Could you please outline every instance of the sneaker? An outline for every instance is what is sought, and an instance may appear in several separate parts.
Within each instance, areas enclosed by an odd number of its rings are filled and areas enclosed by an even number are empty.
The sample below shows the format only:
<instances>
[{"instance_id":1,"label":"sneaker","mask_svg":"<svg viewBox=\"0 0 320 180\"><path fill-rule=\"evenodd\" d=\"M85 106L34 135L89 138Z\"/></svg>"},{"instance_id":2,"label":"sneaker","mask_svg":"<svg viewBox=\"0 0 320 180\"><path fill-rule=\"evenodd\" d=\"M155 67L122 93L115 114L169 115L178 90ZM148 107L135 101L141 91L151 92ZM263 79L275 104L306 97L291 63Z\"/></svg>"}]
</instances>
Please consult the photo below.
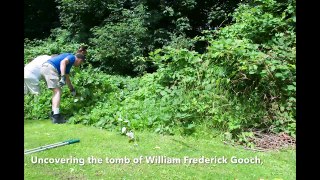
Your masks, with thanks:
<instances>
[{"instance_id":1,"label":"sneaker","mask_svg":"<svg viewBox=\"0 0 320 180\"><path fill-rule=\"evenodd\" d=\"M66 123L66 121L62 115L60 114L55 114L53 115L52 116L52 122L55 124L59 124Z\"/></svg>"}]
</instances>

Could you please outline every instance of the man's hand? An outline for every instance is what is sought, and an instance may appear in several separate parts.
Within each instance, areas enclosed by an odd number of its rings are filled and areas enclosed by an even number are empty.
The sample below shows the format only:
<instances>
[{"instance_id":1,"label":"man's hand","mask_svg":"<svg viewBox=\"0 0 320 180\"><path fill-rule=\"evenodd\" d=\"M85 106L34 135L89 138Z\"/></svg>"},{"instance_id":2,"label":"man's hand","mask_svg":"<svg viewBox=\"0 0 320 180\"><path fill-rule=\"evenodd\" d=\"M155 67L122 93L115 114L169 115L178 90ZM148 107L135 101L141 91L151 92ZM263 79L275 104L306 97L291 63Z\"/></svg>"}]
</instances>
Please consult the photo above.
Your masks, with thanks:
<instances>
[{"instance_id":1,"label":"man's hand","mask_svg":"<svg viewBox=\"0 0 320 180\"><path fill-rule=\"evenodd\" d=\"M76 92L74 88L73 88L71 89L70 90L72 95L75 96L76 96Z\"/></svg>"},{"instance_id":2,"label":"man's hand","mask_svg":"<svg viewBox=\"0 0 320 180\"><path fill-rule=\"evenodd\" d=\"M66 83L66 78L64 74L62 77L61 75L61 78L59 82L58 81L58 86L61 87L65 85Z\"/></svg>"}]
</instances>

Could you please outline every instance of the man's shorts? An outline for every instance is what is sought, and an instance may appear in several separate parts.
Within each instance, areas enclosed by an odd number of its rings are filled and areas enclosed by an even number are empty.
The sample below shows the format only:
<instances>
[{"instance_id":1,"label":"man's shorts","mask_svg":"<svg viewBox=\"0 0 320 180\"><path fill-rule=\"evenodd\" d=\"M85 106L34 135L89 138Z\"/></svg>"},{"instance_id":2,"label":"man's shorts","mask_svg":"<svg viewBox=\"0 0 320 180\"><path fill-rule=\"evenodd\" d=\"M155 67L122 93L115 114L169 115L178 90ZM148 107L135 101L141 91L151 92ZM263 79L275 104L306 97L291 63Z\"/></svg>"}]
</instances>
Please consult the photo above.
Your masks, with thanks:
<instances>
[{"instance_id":1,"label":"man's shorts","mask_svg":"<svg viewBox=\"0 0 320 180\"><path fill-rule=\"evenodd\" d=\"M24 94L28 94L30 92L32 94L39 95L40 93L39 80L35 78L29 77L28 78L24 78Z\"/></svg>"},{"instance_id":2,"label":"man's shorts","mask_svg":"<svg viewBox=\"0 0 320 180\"><path fill-rule=\"evenodd\" d=\"M58 88L59 76L57 69L52 65L49 63L44 63L42 66L40 71L42 76L46 81L47 83L47 87L50 88Z\"/></svg>"}]
</instances>

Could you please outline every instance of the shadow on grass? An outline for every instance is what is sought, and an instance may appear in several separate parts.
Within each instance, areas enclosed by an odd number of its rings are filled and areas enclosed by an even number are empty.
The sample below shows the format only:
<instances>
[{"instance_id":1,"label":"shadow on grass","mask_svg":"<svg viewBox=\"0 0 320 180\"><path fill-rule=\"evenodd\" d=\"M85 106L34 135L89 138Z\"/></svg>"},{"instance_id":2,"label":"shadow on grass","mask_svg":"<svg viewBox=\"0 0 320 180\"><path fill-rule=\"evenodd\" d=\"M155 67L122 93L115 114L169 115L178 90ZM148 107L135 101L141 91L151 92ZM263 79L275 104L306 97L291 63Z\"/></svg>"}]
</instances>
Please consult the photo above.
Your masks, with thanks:
<instances>
[{"instance_id":1,"label":"shadow on grass","mask_svg":"<svg viewBox=\"0 0 320 180\"><path fill-rule=\"evenodd\" d=\"M173 141L178 143L193 150L199 150L197 149L192 145L190 145L180 140L174 139L172 139Z\"/></svg>"}]
</instances>

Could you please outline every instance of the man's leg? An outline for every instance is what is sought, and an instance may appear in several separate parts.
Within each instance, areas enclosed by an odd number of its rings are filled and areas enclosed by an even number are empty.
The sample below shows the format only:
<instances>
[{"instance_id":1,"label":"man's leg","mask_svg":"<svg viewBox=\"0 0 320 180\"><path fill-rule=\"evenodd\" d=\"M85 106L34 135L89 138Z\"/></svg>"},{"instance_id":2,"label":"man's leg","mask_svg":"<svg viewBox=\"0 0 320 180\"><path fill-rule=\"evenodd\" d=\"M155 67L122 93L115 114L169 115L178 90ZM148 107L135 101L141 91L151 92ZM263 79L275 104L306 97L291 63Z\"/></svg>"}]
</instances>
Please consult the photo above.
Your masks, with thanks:
<instances>
[{"instance_id":1,"label":"man's leg","mask_svg":"<svg viewBox=\"0 0 320 180\"><path fill-rule=\"evenodd\" d=\"M30 93L35 95L39 95L40 93L40 91L39 80L33 77L28 77L26 78L25 76L24 81L24 94L26 94Z\"/></svg>"},{"instance_id":2,"label":"man's leg","mask_svg":"<svg viewBox=\"0 0 320 180\"><path fill-rule=\"evenodd\" d=\"M52 113L53 111L52 119L53 123L65 123L66 121L62 116L60 113L60 108L59 110L60 105L60 101L62 92L61 88L53 88L52 91L53 91L52 102Z\"/></svg>"},{"instance_id":3,"label":"man's leg","mask_svg":"<svg viewBox=\"0 0 320 180\"><path fill-rule=\"evenodd\" d=\"M29 91L27 86L25 81L24 84L24 95L27 95Z\"/></svg>"},{"instance_id":4,"label":"man's leg","mask_svg":"<svg viewBox=\"0 0 320 180\"><path fill-rule=\"evenodd\" d=\"M53 93L52 98L52 122L55 123L65 123L66 121L61 115L59 110L61 94L62 92L60 87L58 87L59 76L57 70L51 65L46 63L42 65L41 72L42 76L44 77L47 83L47 87L51 89L52 89Z\"/></svg>"},{"instance_id":5,"label":"man's leg","mask_svg":"<svg viewBox=\"0 0 320 180\"><path fill-rule=\"evenodd\" d=\"M53 114L60 114L59 107L60 107L60 103L61 95L62 91L61 88L53 88L55 89L51 89L53 90L52 103L52 108Z\"/></svg>"}]
</instances>

